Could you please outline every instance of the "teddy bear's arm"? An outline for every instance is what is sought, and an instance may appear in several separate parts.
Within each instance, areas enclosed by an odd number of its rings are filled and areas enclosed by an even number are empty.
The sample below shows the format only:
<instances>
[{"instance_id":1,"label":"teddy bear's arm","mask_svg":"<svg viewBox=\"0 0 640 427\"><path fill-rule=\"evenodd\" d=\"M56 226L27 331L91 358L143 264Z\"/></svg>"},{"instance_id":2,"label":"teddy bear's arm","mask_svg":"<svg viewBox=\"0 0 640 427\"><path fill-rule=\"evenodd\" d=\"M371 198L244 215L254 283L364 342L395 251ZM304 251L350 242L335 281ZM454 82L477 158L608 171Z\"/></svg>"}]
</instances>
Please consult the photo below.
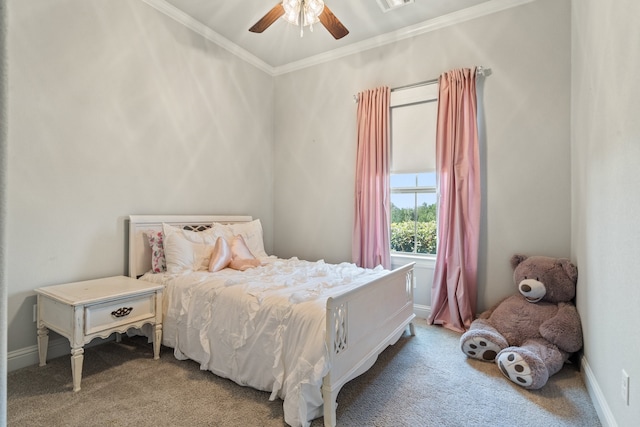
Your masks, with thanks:
<instances>
[{"instance_id":1,"label":"teddy bear's arm","mask_svg":"<svg viewBox=\"0 0 640 427\"><path fill-rule=\"evenodd\" d=\"M497 307L501 305L508 297L504 298L494 305L480 314L478 316L479 319L488 319Z\"/></svg>"},{"instance_id":2,"label":"teddy bear's arm","mask_svg":"<svg viewBox=\"0 0 640 427\"><path fill-rule=\"evenodd\" d=\"M566 352L573 353L581 349L583 344L580 317L574 305L560 302L558 311L556 315L541 324L539 329L542 336L544 338Z\"/></svg>"}]
</instances>

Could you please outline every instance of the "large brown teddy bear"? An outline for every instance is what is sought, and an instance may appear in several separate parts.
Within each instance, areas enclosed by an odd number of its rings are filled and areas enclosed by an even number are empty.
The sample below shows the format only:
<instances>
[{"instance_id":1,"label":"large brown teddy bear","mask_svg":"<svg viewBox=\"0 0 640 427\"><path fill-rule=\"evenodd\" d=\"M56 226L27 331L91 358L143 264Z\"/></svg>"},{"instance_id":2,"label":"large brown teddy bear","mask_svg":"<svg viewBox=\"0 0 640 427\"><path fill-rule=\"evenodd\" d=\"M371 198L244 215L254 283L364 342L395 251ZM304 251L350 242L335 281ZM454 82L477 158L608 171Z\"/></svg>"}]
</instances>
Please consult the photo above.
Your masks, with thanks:
<instances>
[{"instance_id":1,"label":"large brown teddy bear","mask_svg":"<svg viewBox=\"0 0 640 427\"><path fill-rule=\"evenodd\" d=\"M571 355L582 348L582 332L580 318L572 301L575 296L578 271L576 267L567 258L554 258L539 256L514 255L511 259L511 264L514 271L514 280L520 293L509 297L480 315L471 325L469 330L462 335L460 343L463 352L469 357L485 361L495 361L504 375L516 384L528 389L539 389L547 383L548 378L558 372Z\"/></svg>"}]
</instances>

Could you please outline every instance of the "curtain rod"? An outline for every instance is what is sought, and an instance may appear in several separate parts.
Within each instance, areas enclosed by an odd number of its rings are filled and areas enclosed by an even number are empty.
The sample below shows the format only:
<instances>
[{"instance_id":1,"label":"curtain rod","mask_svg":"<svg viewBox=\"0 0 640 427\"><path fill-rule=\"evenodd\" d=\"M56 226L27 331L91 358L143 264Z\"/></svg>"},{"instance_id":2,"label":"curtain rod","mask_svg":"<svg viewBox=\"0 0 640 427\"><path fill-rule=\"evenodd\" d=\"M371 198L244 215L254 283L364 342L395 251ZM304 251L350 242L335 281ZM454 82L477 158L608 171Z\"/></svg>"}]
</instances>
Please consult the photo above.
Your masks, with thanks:
<instances>
[{"instance_id":1,"label":"curtain rod","mask_svg":"<svg viewBox=\"0 0 640 427\"><path fill-rule=\"evenodd\" d=\"M430 79L425 81L420 82L406 85L393 88L391 88L391 92L398 90L413 88L436 83L439 81L439 78ZM476 76L486 77L491 75L491 68L485 68L482 66L477 66L476 69ZM354 102L358 103L358 94L354 95Z\"/></svg>"},{"instance_id":2,"label":"curtain rod","mask_svg":"<svg viewBox=\"0 0 640 427\"><path fill-rule=\"evenodd\" d=\"M406 85L393 88L391 88L391 92L393 92L399 90L407 89L417 87L423 86L436 83L439 81L439 78L435 78L433 79L432 79L416 83Z\"/></svg>"}]
</instances>

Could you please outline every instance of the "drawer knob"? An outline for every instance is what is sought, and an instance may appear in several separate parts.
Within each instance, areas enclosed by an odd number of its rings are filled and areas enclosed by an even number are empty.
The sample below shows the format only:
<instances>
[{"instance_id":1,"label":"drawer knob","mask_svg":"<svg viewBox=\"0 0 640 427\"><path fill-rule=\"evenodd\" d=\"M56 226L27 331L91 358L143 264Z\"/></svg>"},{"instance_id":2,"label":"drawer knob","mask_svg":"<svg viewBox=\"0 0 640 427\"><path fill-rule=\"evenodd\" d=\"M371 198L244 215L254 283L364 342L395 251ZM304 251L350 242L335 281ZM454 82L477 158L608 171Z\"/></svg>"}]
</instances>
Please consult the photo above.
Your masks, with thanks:
<instances>
[{"instance_id":1,"label":"drawer knob","mask_svg":"<svg viewBox=\"0 0 640 427\"><path fill-rule=\"evenodd\" d=\"M111 312L111 315L117 318L124 317L128 315L132 312L133 308L134 307L123 307Z\"/></svg>"}]
</instances>

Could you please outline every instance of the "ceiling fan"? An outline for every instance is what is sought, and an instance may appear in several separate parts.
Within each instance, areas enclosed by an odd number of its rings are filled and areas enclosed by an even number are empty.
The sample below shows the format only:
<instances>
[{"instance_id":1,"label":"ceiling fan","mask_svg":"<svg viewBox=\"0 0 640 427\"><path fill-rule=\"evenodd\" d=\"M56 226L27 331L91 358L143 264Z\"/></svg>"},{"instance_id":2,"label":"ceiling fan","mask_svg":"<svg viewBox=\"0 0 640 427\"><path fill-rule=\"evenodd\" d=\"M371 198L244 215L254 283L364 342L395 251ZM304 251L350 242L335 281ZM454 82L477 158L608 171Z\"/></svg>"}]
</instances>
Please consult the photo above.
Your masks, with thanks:
<instances>
[{"instance_id":1,"label":"ceiling fan","mask_svg":"<svg viewBox=\"0 0 640 427\"><path fill-rule=\"evenodd\" d=\"M339 39L347 35L349 32L346 28L335 16L322 0L284 0L271 9L268 13L249 29L250 32L261 33L274 23L278 18L282 17L289 22L300 26L301 37L302 36L304 27L309 25L312 32L313 30L312 24L319 22L328 30L335 39Z\"/></svg>"}]
</instances>

